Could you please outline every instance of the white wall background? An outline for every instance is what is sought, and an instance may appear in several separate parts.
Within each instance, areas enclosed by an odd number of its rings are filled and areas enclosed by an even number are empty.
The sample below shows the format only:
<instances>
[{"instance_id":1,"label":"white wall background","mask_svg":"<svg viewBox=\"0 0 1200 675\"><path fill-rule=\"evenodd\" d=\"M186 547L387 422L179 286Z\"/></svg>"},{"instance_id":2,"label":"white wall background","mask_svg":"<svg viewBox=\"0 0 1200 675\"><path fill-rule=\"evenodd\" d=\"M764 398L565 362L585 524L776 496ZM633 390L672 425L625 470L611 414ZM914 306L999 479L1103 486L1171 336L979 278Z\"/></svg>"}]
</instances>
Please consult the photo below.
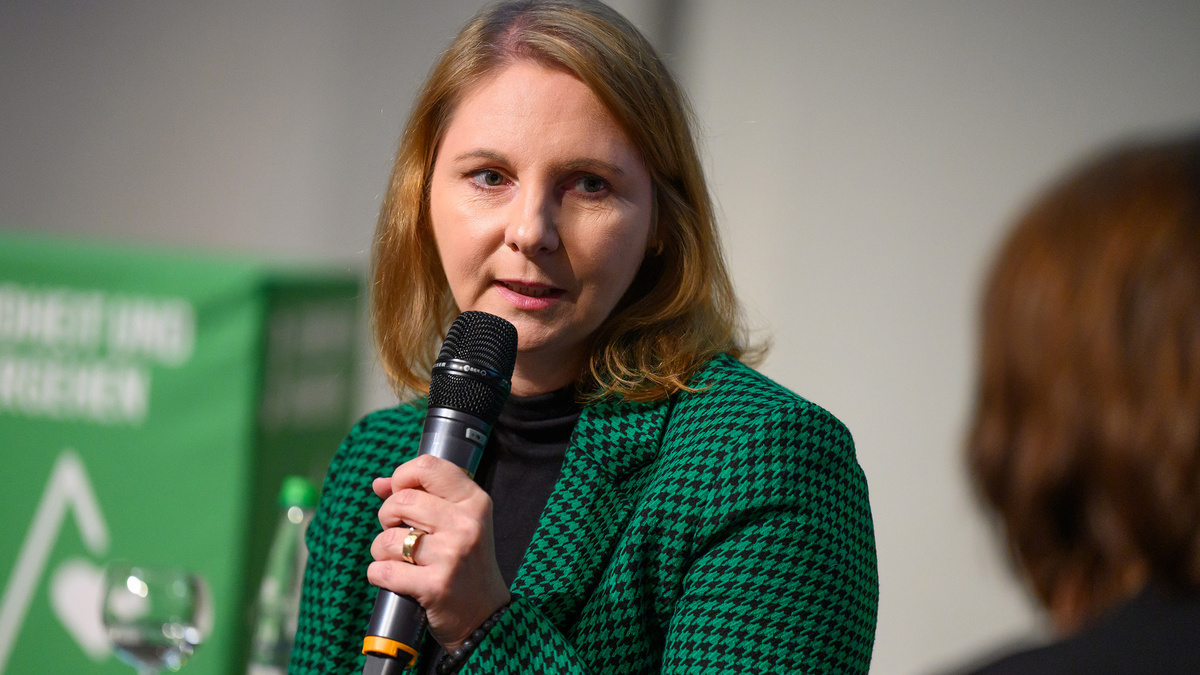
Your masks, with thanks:
<instances>
[{"instance_id":1,"label":"white wall background","mask_svg":"<svg viewBox=\"0 0 1200 675\"><path fill-rule=\"evenodd\" d=\"M966 486L958 457L970 398L975 297L991 250L1015 212L1043 182L1096 145L1136 132L1174 130L1200 126L1200 4L1193 2L1042 1L882 3L695 0L615 3L670 50L668 58L689 89L703 124L710 177L720 205L736 283L756 325L775 338L765 373L838 414L852 430L871 485L883 592L873 673L923 673L952 665L1014 636L1037 634L1040 621L1009 575ZM394 146L415 89L438 53L479 1L239 2L171 3L0 0L0 228L331 261L362 269ZM377 374L366 358L362 409L388 403Z\"/></svg>"}]
</instances>

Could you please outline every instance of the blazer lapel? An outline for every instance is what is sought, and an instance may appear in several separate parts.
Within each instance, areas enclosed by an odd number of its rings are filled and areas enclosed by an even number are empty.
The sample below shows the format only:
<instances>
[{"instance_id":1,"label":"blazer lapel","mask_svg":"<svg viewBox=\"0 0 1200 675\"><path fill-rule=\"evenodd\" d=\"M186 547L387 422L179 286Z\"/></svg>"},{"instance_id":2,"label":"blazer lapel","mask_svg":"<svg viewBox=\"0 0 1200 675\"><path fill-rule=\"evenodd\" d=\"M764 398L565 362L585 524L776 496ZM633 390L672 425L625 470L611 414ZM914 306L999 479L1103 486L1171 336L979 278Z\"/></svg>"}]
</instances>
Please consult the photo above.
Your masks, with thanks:
<instances>
[{"instance_id":1,"label":"blazer lapel","mask_svg":"<svg viewBox=\"0 0 1200 675\"><path fill-rule=\"evenodd\" d=\"M631 513L635 473L653 461L658 451L669 414L670 400L636 404L612 398L584 407L565 456L562 475L548 502L512 588L513 593L534 600L544 615L561 628L571 625L599 579Z\"/></svg>"}]
</instances>

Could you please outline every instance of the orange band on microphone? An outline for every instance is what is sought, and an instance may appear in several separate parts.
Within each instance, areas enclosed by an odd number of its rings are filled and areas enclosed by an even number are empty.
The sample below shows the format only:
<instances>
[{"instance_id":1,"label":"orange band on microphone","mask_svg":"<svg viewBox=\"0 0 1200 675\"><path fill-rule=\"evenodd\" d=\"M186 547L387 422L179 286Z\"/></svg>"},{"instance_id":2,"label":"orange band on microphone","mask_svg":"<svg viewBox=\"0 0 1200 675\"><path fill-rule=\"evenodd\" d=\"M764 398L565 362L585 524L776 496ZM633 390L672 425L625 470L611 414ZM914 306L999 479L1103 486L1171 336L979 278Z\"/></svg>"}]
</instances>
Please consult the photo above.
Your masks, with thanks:
<instances>
[{"instance_id":1,"label":"orange band on microphone","mask_svg":"<svg viewBox=\"0 0 1200 675\"><path fill-rule=\"evenodd\" d=\"M364 640L362 653L367 654L372 654L396 658L401 650L405 652L411 657L407 667L412 667L417 659L418 653L415 649L400 642L383 637L377 636L366 636Z\"/></svg>"}]
</instances>

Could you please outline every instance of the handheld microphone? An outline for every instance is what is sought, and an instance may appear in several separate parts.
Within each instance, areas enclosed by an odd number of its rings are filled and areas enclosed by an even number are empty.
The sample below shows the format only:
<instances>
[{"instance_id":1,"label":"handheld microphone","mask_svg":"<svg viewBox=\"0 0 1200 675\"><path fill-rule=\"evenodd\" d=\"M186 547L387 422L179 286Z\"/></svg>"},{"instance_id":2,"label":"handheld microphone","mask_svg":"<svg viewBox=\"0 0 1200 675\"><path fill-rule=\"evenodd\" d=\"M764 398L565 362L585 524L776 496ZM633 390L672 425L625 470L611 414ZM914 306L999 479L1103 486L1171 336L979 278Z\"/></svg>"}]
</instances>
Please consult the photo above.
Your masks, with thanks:
<instances>
[{"instance_id":1,"label":"handheld microphone","mask_svg":"<svg viewBox=\"0 0 1200 675\"><path fill-rule=\"evenodd\" d=\"M467 311L459 315L450 328L431 372L429 403L418 454L430 454L451 461L472 477L477 469L490 432L508 395L517 352L517 332L512 323L485 312ZM380 588L364 641L363 653L367 655L363 675L390 675L415 666L426 624L425 612L413 598Z\"/></svg>"}]
</instances>

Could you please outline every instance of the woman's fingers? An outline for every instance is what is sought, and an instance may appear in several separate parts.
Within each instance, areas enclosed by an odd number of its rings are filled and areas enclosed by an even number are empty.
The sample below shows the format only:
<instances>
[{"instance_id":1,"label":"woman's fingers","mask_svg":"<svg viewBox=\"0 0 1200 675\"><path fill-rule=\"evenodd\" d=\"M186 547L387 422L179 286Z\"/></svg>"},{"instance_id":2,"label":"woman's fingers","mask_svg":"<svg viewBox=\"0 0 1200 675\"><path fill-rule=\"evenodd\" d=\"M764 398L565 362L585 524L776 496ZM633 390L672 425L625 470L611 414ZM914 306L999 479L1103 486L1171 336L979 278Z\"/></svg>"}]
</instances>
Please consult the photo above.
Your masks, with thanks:
<instances>
[{"instance_id":1,"label":"woman's fingers","mask_svg":"<svg viewBox=\"0 0 1200 675\"><path fill-rule=\"evenodd\" d=\"M441 547L449 557L469 556L484 541L491 547L492 502L486 494L480 491L478 497L455 503L416 489L404 489L387 498L378 511L379 521L384 531L380 536L406 536L409 527L440 535ZM395 555L390 557L400 558L399 549L394 547ZM388 534L392 529L403 534ZM376 555L377 560L383 556Z\"/></svg>"},{"instance_id":2,"label":"woman's fingers","mask_svg":"<svg viewBox=\"0 0 1200 675\"><path fill-rule=\"evenodd\" d=\"M392 494L391 483L391 477L376 477L372 483L372 490L380 498L385 499Z\"/></svg>"},{"instance_id":3,"label":"woman's fingers","mask_svg":"<svg viewBox=\"0 0 1200 675\"><path fill-rule=\"evenodd\" d=\"M451 486L451 494L441 495L447 497L461 493L463 487L461 478L469 483L474 484L461 469L449 461L427 455L423 455L399 466L391 477L375 477L372 482L372 490L378 497L385 499L399 489L408 488L422 488L440 495L442 485Z\"/></svg>"},{"instance_id":4,"label":"woman's fingers","mask_svg":"<svg viewBox=\"0 0 1200 675\"><path fill-rule=\"evenodd\" d=\"M423 455L400 465L390 477L375 478L372 482L372 491L386 502L379 509L379 520L383 528L412 525L431 532L437 525L440 514L448 512L447 503L466 503L477 502L486 495L461 469L449 461L427 455Z\"/></svg>"},{"instance_id":5,"label":"woman's fingers","mask_svg":"<svg viewBox=\"0 0 1200 675\"><path fill-rule=\"evenodd\" d=\"M421 455L397 467L391 478L391 491L394 493L405 489L418 488L453 502L463 501L480 492L479 488L466 474L461 468L449 461L429 455Z\"/></svg>"},{"instance_id":6,"label":"woman's fingers","mask_svg":"<svg viewBox=\"0 0 1200 675\"><path fill-rule=\"evenodd\" d=\"M404 560L406 544L414 565L429 565L440 561L436 550L437 542L431 539L429 534L418 528L395 527L386 529L375 537L370 550L373 558L378 561L390 560L395 561ZM422 533L412 538L412 542L407 542L414 531Z\"/></svg>"},{"instance_id":7,"label":"woman's fingers","mask_svg":"<svg viewBox=\"0 0 1200 675\"><path fill-rule=\"evenodd\" d=\"M403 595L407 595L415 599L423 606L430 604L442 596L440 589L446 585L441 576L427 568L419 567L400 561L373 561L367 568L368 581L373 585Z\"/></svg>"},{"instance_id":8,"label":"woman's fingers","mask_svg":"<svg viewBox=\"0 0 1200 675\"><path fill-rule=\"evenodd\" d=\"M449 461L427 455L418 457L399 466L391 478L375 478L372 483L373 491L385 500L378 510L379 522L384 529L401 526L413 526L429 532L472 526L470 521L491 517L491 503L485 492L458 467Z\"/></svg>"},{"instance_id":9,"label":"woman's fingers","mask_svg":"<svg viewBox=\"0 0 1200 675\"><path fill-rule=\"evenodd\" d=\"M395 492L385 499L378 512L378 519L384 529L406 526L410 526L427 531L441 530L441 524L452 511L450 502L442 498L420 490L408 488Z\"/></svg>"}]
</instances>

